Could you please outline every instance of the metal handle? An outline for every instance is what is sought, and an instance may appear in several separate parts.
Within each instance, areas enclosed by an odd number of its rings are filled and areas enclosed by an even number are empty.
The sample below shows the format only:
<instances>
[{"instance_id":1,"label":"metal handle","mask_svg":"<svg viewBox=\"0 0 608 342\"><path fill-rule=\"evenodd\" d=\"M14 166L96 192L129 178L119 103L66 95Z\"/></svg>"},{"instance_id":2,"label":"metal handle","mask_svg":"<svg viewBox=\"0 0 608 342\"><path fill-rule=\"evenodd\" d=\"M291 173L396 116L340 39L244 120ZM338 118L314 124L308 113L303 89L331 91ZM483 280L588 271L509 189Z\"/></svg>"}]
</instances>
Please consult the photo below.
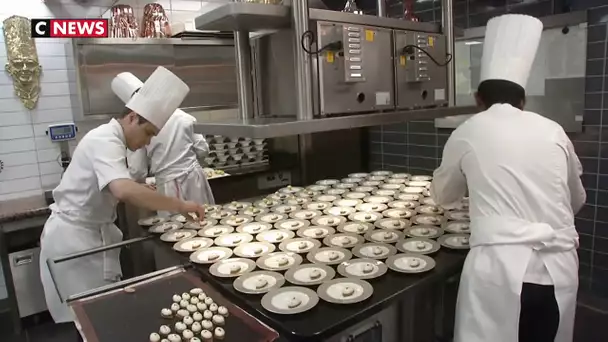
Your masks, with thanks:
<instances>
[{"instance_id":1,"label":"metal handle","mask_svg":"<svg viewBox=\"0 0 608 342\"><path fill-rule=\"evenodd\" d=\"M59 288L57 284L53 270L53 266L60 263L75 259L80 258L114 249L150 240L156 237L152 235L140 237L105 246L95 248L76 253L70 254L66 256L55 258L50 258L46 260L50 276L59 298L62 303L64 302L64 299Z\"/></svg>"},{"instance_id":2,"label":"metal handle","mask_svg":"<svg viewBox=\"0 0 608 342\"><path fill-rule=\"evenodd\" d=\"M32 263L33 259L33 253L29 253L26 255L18 256L13 259L13 262L14 266L18 267L19 266L23 266Z\"/></svg>"}]
</instances>

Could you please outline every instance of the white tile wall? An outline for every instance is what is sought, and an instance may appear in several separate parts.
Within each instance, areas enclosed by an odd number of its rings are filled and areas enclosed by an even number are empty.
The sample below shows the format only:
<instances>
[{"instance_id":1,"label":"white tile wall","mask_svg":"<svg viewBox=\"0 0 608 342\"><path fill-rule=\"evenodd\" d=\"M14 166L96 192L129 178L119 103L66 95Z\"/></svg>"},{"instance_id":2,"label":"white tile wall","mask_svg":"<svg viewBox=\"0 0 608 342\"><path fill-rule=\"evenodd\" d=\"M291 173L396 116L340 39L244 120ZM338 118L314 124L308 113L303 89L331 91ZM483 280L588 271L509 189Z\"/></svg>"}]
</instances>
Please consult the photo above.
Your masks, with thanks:
<instances>
[{"instance_id":1,"label":"white tile wall","mask_svg":"<svg viewBox=\"0 0 608 342\"><path fill-rule=\"evenodd\" d=\"M36 109L28 111L14 95L13 83L10 75L0 69L0 159L4 164L4 169L0 174L0 201L39 194L44 190L52 188L58 184L63 170L57 162L60 148L46 137L46 130L50 124L70 122L74 120L75 109L70 98L78 95L69 91L76 81L73 58L67 52L66 45L69 41L62 39L39 39L36 41L38 56L42 67L40 96ZM10 15L21 15L31 18L44 18L48 17L75 18L107 16L109 6L115 1L111 0L97 0L93 2L94 6L78 5L72 0L55 0L45 3L41 0L22 0L16 1L0 0L0 22ZM203 11L207 2L225 2L231 0L162 0L156 2L163 5L171 21L182 21L191 19ZM130 4L135 10L138 20L141 21L144 6L152 0L124 0L118 2ZM0 67L6 63L6 53L3 34L0 29ZM79 138L92 127L79 124ZM70 142L71 149L75 148L76 142Z\"/></svg>"}]
</instances>

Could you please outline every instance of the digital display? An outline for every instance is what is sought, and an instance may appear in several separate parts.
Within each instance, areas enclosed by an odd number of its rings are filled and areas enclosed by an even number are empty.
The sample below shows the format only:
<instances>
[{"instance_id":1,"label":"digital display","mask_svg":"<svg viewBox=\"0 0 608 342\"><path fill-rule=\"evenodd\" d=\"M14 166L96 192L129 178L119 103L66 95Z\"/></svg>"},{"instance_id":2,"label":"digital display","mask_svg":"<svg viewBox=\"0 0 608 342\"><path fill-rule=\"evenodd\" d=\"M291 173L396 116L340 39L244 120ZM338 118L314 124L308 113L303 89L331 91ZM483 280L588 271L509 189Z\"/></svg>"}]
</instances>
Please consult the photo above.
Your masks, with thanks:
<instances>
[{"instance_id":1,"label":"digital display","mask_svg":"<svg viewBox=\"0 0 608 342\"><path fill-rule=\"evenodd\" d=\"M60 135L69 134L72 132L72 128L69 126L65 126L63 127L55 127L50 130L52 131L51 134L54 135Z\"/></svg>"}]
</instances>

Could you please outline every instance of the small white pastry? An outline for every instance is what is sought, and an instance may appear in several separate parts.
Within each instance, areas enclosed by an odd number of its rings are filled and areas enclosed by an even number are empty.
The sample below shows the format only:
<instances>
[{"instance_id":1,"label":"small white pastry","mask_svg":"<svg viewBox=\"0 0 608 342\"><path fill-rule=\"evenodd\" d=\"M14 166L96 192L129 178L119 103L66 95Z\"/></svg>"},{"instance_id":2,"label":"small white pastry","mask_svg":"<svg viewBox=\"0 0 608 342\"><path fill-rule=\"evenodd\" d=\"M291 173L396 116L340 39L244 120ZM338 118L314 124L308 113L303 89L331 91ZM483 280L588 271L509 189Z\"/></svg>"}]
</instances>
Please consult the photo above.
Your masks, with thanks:
<instances>
[{"instance_id":1,"label":"small white pastry","mask_svg":"<svg viewBox=\"0 0 608 342\"><path fill-rule=\"evenodd\" d=\"M199 300L204 301L207 297L205 293L200 293L198 296Z\"/></svg>"},{"instance_id":2,"label":"small white pastry","mask_svg":"<svg viewBox=\"0 0 608 342\"><path fill-rule=\"evenodd\" d=\"M218 309L218 314L219 314L225 317L228 317L229 313L227 308L223 306L219 306Z\"/></svg>"},{"instance_id":3,"label":"small white pastry","mask_svg":"<svg viewBox=\"0 0 608 342\"><path fill-rule=\"evenodd\" d=\"M194 333L190 330L187 329L183 331L182 335L184 338L184 339L188 340L192 338L193 336L194 338Z\"/></svg>"},{"instance_id":4,"label":"small white pastry","mask_svg":"<svg viewBox=\"0 0 608 342\"><path fill-rule=\"evenodd\" d=\"M157 333L151 333L150 336L150 342L159 342L161 339L160 335Z\"/></svg>"},{"instance_id":5,"label":"small white pastry","mask_svg":"<svg viewBox=\"0 0 608 342\"><path fill-rule=\"evenodd\" d=\"M207 305L204 303L200 302L196 304L196 306L198 310L199 311L203 312L208 309Z\"/></svg>"},{"instance_id":6,"label":"small white pastry","mask_svg":"<svg viewBox=\"0 0 608 342\"><path fill-rule=\"evenodd\" d=\"M194 296L198 296L199 294L203 293L203 290L199 288L194 288L190 290L190 295Z\"/></svg>"},{"instance_id":7,"label":"small white pastry","mask_svg":"<svg viewBox=\"0 0 608 342\"><path fill-rule=\"evenodd\" d=\"M185 317L190 316L190 312L184 309L182 309L177 312L177 317L181 319Z\"/></svg>"},{"instance_id":8,"label":"small white pastry","mask_svg":"<svg viewBox=\"0 0 608 342\"><path fill-rule=\"evenodd\" d=\"M223 328L219 327L218 326L215 330L214 335L215 338L219 340L223 340L225 336L225 332Z\"/></svg>"},{"instance_id":9,"label":"small white pastry","mask_svg":"<svg viewBox=\"0 0 608 342\"><path fill-rule=\"evenodd\" d=\"M176 294L174 296L173 294L172 300L173 298L173 302L178 303L182 300L181 296Z\"/></svg>"},{"instance_id":10,"label":"small white pastry","mask_svg":"<svg viewBox=\"0 0 608 342\"><path fill-rule=\"evenodd\" d=\"M199 312L195 312L192 316L195 322L199 322L203 320L203 315Z\"/></svg>"},{"instance_id":11,"label":"small white pastry","mask_svg":"<svg viewBox=\"0 0 608 342\"><path fill-rule=\"evenodd\" d=\"M223 326L225 322L224 317L220 315L216 315L212 317L213 324L214 324L218 326Z\"/></svg>"},{"instance_id":12,"label":"small white pastry","mask_svg":"<svg viewBox=\"0 0 608 342\"><path fill-rule=\"evenodd\" d=\"M197 334L202 330L202 326L201 323L197 322L194 322L191 327L192 333L193 331L196 335Z\"/></svg>"},{"instance_id":13,"label":"small white pastry","mask_svg":"<svg viewBox=\"0 0 608 342\"><path fill-rule=\"evenodd\" d=\"M189 342L201 342L201 341L198 337L194 337L190 339Z\"/></svg>"},{"instance_id":14,"label":"small white pastry","mask_svg":"<svg viewBox=\"0 0 608 342\"><path fill-rule=\"evenodd\" d=\"M215 303L211 303L213 304L209 305L209 310L214 313L217 312L218 308L218 305Z\"/></svg>"},{"instance_id":15,"label":"small white pastry","mask_svg":"<svg viewBox=\"0 0 608 342\"><path fill-rule=\"evenodd\" d=\"M207 297L204 299L204 303L209 306L210 305L215 302L213 300L211 297Z\"/></svg>"},{"instance_id":16,"label":"small white pastry","mask_svg":"<svg viewBox=\"0 0 608 342\"><path fill-rule=\"evenodd\" d=\"M203 330L201 333L201 337L203 341L204 342L210 342L212 340L213 336L211 332L207 330Z\"/></svg>"},{"instance_id":17,"label":"small white pastry","mask_svg":"<svg viewBox=\"0 0 608 342\"><path fill-rule=\"evenodd\" d=\"M194 305L191 304L187 306L187 309L191 314L198 311L197 307Z\"/></svg>"},{"instance_id":18,"label":"small white pastry","mask_svg":"<svg viewBox=\"0 0 608 342\"><path fill-rule=\"evenodd\" d=\"M170 334L168 337L169 341L172 342L181 342L182 339L181 339L180 335L174 334Z\"/></svg>"},{"instance_id":19,"label":"small white pastry","mask_svg":"<svg viewBox=\"0 0 608 342\"><path fill-rule=\"evenodd\" d=\"M192 317L188 316L186 317L184 317L183 322L185 324L188 326L190 326L194 323L194 319Z\"/></svg>"},{"instance_id":20,"label":"small white pastry","mask_svg":"<svg viewBox=\"0 0 608 342\"><path fill-rule=\"evenodd\" d=\"M169 339L165 338L160 341L162 342L170 342Z\"/></svg>"},{"instance_id":21,"label":"small white pastry","mask_svg":"<svg viewBox=\"0 0 608 342\"><path fill-rule=\"evenodd\" d=\"M201 301L197 298L199 297L191 297L190 302L191 304L195 305Z\"/></svg>"},{"instance_id":22,"label":"small white pastry","mask_svg":"<svg viewBox=\"0 0 608 342\"><path fill-rule=\"evenodd\" d=\"M181 300L179 306L180 304L180 307L185 309L189 305L189 301L185 300Z\"/></svg>"},{"instance_id":23,"label":"small white pastry","mask_svg":"<svg viewBox=\"0 0 608 342\"><path fill-rule=\"evenodd\" d=\"M177 333L180 333L187 329L187 325L182 322L177 322L175 325L175 329Z\"/></svg>"},{"instance_id":24,"label":"small white pastry","mask_svg":"<svg viewBox=\"0 0 608 342\"><path fill-rule=\"evenodd\" d=\"M207 320L205 320L201 322L201 325L204 330L209 330L210 332L213 328L213 325L211 321Z\"/></svg>"},{"instance_id":25,"label":"small white pastry","mask_svg":"<svg viewBox=\"0 0 608 342\"><path fill-rule=\"evenodd\" d=\"M170 335L171 331L170 327L166 325L162 325L159 330L159 333L164 336Z\"/></svg>"},{"instance_id":26,"label":"small white pastry","mask_svg":"<svg viewBox=\"0 0 608 342\"><path fill-rule=\"evenodd\" d=\"M172 310L167 308L163 308L161 311L161 316L165 318L171 318L173 315Z\"/></svg>"},{"instance_id":27,"label":"small white pastry","mask_svg":"<svg viewBox=\"0 0 608 342\"><path fill-rule=\"evenodd\" d=\"M191 297L189 293L183 293L181 296L183 300L184 300L188 301Z\"/></svg>"},{"instance_id":28,"label":"small white pastry","mask_svg":"<svg viewBox=\"0 0 608 342\"><path fill-rule=\"evenodd\" d=\"M204 319L209 320L211 320L213 316L213 313L211 311L207 310L203 313L203 315Z\"/></svg>"},{"instance_id":29,"label":"small white pastry","mask_svg":"<svg viewBox=\"0 0 608 342\"><path fill-rule=\"evenodd\" d=\"M171 306L171 310L173 313L177 313L180 309L180 305L177 303L173 303Z\"/></svg>"}]
</instances>

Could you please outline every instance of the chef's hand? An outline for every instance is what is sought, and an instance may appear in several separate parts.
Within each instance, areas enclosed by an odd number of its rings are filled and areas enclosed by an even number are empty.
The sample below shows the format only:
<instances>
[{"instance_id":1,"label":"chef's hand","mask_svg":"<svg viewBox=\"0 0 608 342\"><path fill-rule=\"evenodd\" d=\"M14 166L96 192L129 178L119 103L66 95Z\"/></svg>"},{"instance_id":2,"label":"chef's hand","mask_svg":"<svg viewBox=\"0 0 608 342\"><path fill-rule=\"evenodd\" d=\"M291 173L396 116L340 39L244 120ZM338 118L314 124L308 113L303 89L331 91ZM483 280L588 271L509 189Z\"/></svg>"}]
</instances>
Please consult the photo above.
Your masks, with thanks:
<instances>
[{"instance_id":1,"label":"chef's hand","mask_svg":"<svg viewBox=\"0 0 608 342\"><path fill-rule=\"evenodd\" d=\"M151 190L156 191L157 189L155 185L153 184L144 184L145 187Z\"/></svg>"},{"instance_id":2,"label":"chef's hand","mask_svg":"<svg viewBox=\"0 0 608 342\"><path fill-rule=\"evenodd\" d=\"M180 213L186 217L188 219L193 219L191 215L189 214L195 214L198 221L202 221L204 219L205 215L205 207L197 203L190 201L184 201L181 206Z\"/></svg>"}]
</instances>

